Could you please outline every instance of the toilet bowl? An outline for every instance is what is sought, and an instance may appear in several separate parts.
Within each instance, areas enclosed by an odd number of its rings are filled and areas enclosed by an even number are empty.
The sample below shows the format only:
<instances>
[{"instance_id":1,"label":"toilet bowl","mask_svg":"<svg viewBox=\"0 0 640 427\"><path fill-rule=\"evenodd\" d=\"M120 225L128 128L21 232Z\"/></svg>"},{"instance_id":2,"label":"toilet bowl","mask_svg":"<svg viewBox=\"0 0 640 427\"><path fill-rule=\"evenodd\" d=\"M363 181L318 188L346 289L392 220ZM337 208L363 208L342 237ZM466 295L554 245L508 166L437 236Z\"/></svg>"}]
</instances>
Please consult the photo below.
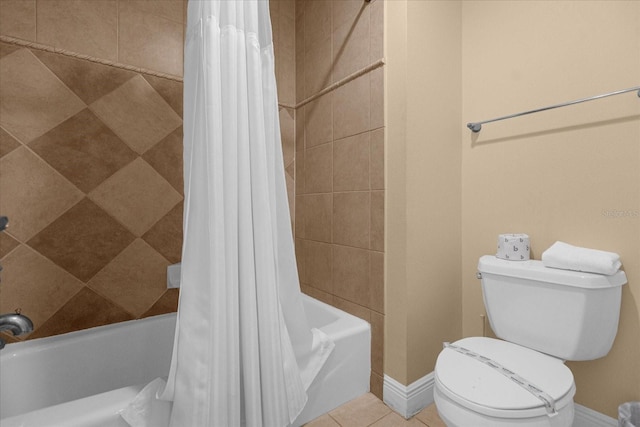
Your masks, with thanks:
<instances>
[{"instance_id":1,"label":"toilet bowl","mask_svg":"<svg viewBox=\"0 0 640 427\"><path fill-rule=\"evenodd\" d=\"M447 347L440 354L436 362L434 398L440 416L448 426L473 427L520 426L535 427L558 427L571 426L574 414L573 397L576 392L572 372L558 359L515 344L495 339L482 337L472 337L457 341L452 345L469 351L479 357L483 357L482 361ZM542 390L552 399L552 407L537 397L504 373L496 369L488 364L501 366L517 374L516 380L524 379L529 383Z\"/></svg>"}]
</instances>

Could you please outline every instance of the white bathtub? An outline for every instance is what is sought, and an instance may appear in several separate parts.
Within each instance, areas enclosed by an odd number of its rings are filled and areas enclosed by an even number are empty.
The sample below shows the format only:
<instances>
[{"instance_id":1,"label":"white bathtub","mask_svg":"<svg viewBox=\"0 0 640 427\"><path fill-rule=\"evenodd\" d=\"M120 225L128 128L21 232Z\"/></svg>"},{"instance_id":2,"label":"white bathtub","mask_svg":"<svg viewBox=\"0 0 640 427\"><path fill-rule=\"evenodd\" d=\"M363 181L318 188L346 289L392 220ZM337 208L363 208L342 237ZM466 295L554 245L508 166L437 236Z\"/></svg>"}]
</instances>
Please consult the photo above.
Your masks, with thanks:
<instances>
[{"instance_id":1,"label":"white bathtub","mask_svg":"<svg viewBox=\"0 0 640 427\"><path fill-rule=\"evenodd\" d=\"M175 325L175 313L151 318L120 323L22 343L8 344L0 353L0 427L126 427L119 414L146 384L155 378L168 375ZM327 362L308 390L309 399L307 405L293 425L299 426L369 391L371 327L367 322L305 295L304 302L311 326L322 330L333 338L336 345Z\"/></svg>"}]
</instances>

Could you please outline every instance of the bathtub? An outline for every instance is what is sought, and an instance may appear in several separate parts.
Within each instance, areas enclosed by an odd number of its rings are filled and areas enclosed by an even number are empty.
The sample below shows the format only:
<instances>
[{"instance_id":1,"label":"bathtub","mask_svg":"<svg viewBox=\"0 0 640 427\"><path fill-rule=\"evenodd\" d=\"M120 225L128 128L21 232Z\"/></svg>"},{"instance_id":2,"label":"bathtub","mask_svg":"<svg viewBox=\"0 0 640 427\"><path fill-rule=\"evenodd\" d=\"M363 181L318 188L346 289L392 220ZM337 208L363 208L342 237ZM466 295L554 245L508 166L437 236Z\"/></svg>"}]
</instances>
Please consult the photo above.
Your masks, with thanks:
<instances>
[{"instance_id":1,"label":"bathtub","mask_svg":"<svg viewBox=\"0 0 640 427\"><path fill-rule=\"evenodd\" d=\"M129 427L118 415L149 381L168 375L171 357L176 318L175 313L94 328L62 335L7 345L0 353L0 427ZM335 341L335 349L308 390L308 403L293 425L297 427L369 391L371 331L367 322L303 294L303 301L312 328L320 328Z\"/></svg>"}]
</instances>

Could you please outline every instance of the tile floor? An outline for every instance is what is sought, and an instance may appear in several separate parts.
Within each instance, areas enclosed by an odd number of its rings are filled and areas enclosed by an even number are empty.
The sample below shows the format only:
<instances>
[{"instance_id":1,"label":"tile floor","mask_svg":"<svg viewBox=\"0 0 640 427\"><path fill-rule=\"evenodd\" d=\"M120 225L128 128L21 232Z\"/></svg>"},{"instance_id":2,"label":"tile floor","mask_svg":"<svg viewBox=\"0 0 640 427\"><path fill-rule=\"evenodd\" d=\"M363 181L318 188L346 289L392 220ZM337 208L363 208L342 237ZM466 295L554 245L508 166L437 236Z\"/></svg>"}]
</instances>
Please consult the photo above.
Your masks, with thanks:
<instances>
[{"instance_id":1,"label":"tile floor","mask_svg":"<svg viewBox=\"0 0 640 427\"><path fill-rule=\"evenodd\" d=\"M404 418L393 411L374 395L370 393L364 395L345 404L305 425L305 427L426 427L447 427L438 415L434 404L427 407L409 420L405 420Z\"/></svg>"}]
</instances>

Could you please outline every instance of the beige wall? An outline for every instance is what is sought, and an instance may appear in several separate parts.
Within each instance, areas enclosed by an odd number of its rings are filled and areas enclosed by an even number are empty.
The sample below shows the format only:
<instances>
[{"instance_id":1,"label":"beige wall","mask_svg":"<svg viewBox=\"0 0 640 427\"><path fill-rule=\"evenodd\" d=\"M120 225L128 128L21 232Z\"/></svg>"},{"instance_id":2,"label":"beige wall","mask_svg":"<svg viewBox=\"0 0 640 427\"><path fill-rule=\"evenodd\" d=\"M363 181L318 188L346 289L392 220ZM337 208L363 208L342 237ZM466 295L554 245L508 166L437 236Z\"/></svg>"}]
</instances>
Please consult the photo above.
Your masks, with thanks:
<instances>
[{"instance_id":1,"label":"beige wall","mask_svg":"<svg viewBox=\"0 0 640 427\"><path fill-rule=\"evenodd\" d=\"M462 249L463 331L465 336L482 334L480 315L484 310L479 283L475 278L477 259L483 254L493 253L497 234L507 232L525 232L531 236L533 257L539 260L542 252L558 239L576 245L618 252L621 256L630 283L624 287L619 332L611 352L606 358L590 362L568 363L576 378L578 403L612 416L623 401L640 399L640 317L638 313L640 298L640 101L634 93L486 125L479 134L463 133ZM480 120L638 85L640 81L640 3L607 1L517 2L464 1L463 5L462 56L463 120ZM613 211L625 211L627 216L609 217Z\"/></svg>"},{"instance_id":2,"label":"beige wall","mask_svg":"<svg viewBox=\"0 0 640 427\"><path fill-rule=\"evenodd\" d=\"M388 245L386 287L387 316L385 373L397 380L408 384L431 372L443 341L455 340L461 336L461 300L460 285L461 149L459 141L461 137L460 40L460 3L447 1L395 1L386 3L387 31L385 51L388 63L385 99L387 103L387 232L386 237Z\"/></svg>"},{"instance_id":3,"label":"beige wall","mask_svg":"<svg viewBox=\"0 0 640 427\"><path fill-rule=\"evenodd\" d=\"M384 234L384 187L383 68L377 68L296 109L296 199L295 222L296 252L303 292L369 321L372 326L372 364L371 389L377 396L382 396L384 299L383 290ZM382 57L383 1L377 0L367 3L361 0L327 1L297 0L296 8L296 96L299 103L330 85L368 66Z\"/></svg>"},{"instance_id":4,"label":"beige wall","mask_svg":"<svg viewBox=\"0 0 640 427\"><path fill-rule=\"evenodd\" d=\"M619 252L630 283L624 287L619 332L610 355L597 361L569 363L577 381L576 402L615 417L618 403L640 399L640 310L640 103L634 93L487 125L475 136L463 124L637 85L640 74L640 3L634 2L561 1L547 2L496 1L426 2L409 0L386 2L386 100L387 121L386 302L385 373L407 385L432 370L443 340L482 334L484 308L479 283L475 276L479 256L494 253L497 234L507 232L526 232L532 237L532 257L539 259L542 252L555 241ZM435 255L441 257L431 265L428 260Z\"/></svg>"}]
</instances>

